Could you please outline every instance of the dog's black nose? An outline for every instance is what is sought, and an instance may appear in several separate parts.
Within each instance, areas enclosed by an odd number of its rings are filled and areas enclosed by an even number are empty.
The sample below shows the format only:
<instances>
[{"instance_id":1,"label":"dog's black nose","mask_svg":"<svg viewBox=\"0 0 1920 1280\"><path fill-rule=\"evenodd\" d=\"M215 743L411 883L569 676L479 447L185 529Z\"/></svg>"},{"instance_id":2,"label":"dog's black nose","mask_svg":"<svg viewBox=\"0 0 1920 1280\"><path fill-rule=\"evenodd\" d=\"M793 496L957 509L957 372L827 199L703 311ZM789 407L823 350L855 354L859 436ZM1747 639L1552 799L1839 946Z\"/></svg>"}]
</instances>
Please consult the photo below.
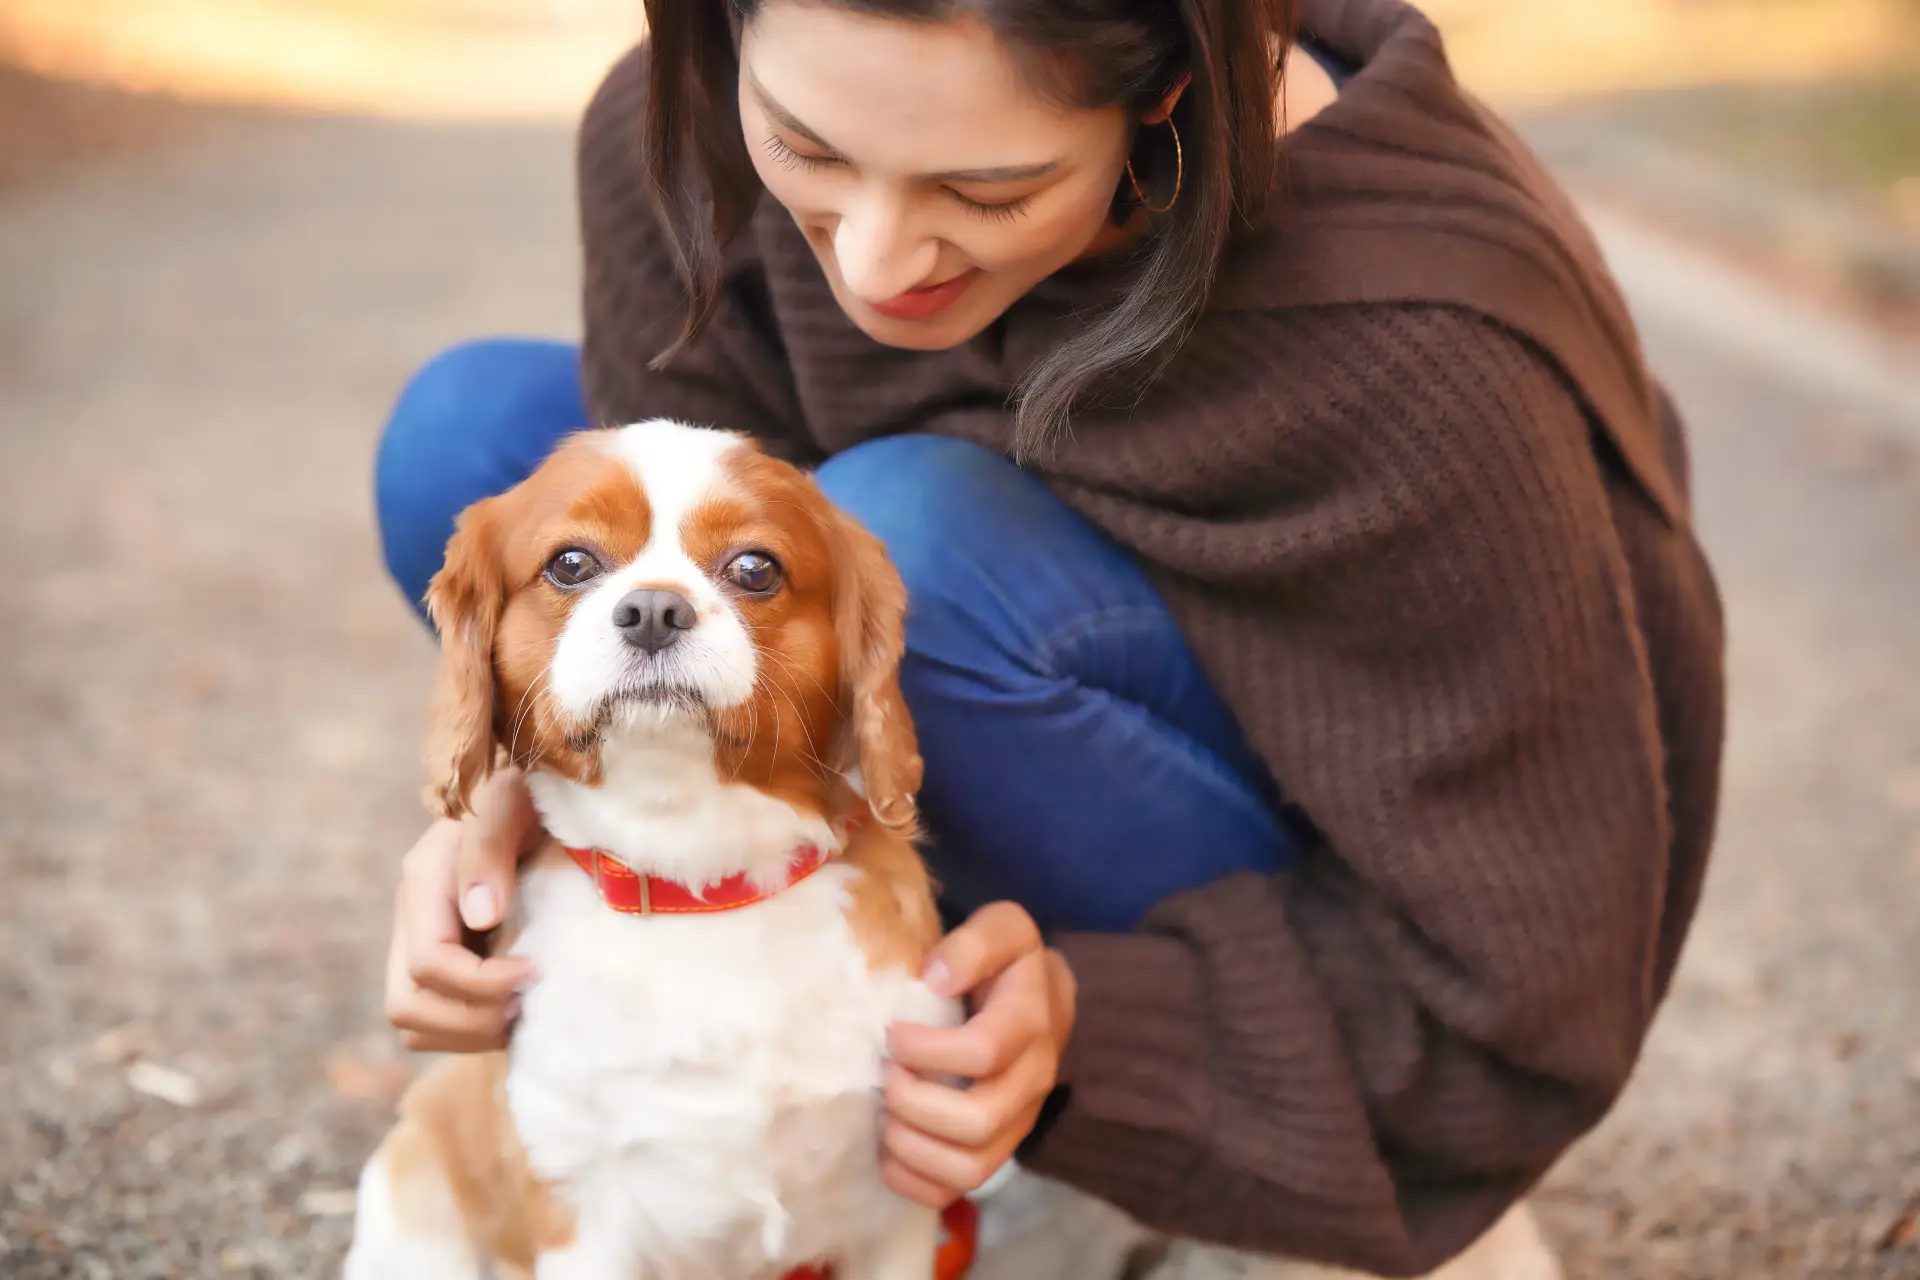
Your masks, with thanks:
<instances>
[{"instance_id":1,"label":"dog's black nose","mask_svg":"<svg viewBox=\"0 0 1920 1280\"><path fill-rule=\"evenodd\" d=\"M669 590L645 588L631 591L617 603L611 620L626 642L650 654L656 654L672 645L698 621L695 609L683 596Z\"/></svg>"}]
</instances>

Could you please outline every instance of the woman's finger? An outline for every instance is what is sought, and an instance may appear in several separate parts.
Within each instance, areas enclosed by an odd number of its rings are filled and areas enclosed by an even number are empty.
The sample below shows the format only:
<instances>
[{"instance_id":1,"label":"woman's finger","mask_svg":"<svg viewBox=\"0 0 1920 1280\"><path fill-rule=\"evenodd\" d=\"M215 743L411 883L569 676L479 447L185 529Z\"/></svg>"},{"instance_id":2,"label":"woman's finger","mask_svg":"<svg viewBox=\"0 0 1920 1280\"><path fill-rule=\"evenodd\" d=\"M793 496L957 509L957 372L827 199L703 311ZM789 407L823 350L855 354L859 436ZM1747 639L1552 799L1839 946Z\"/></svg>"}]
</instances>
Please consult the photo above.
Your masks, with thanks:
<instances>
[{"instance_id":1,"label":"woman's finger","mask_svg":"<svg viewBox=\"0 0 1920 1280\"><path fill-rule=\"evenodd\" d=\"M883 1142L888 1155L927 1182L966 1194L983 1185L1007 1158L988 1148L964 1148L947 1143L922 1132L896 1117L890 1117L883 1129Z\"/></svg>"},{"instance_id":2,"label":"woman's finger","mask_svg":"<svg viewBox=\"0 0 1920 1280\"><path fill-rule=\"evenodd\" d=\"M395 902L394 947L404 955L404 971L412 984L455 999L481 1003L501 1003L533 978L532 966L523 958L510 956L483 958L464 946L460 917L455 909L453 868L459 832L451 823L435 825L406 857Z\"/></svg>"},{"instance_id":3,"label":"woman's finger","mask_svg":"<svg viewBox=\"0 0 1920 1280\"><path fill-rule=\"evenodd\" d=\"M403 950L397 945L390 950L385 997L385 1011L390 1023L403 1032L409 1048L442 1051L491 1047L504 1041L506 1031L516 1011L516 1001L511 998L487 1002L470 1002L414 985L406 969Z\"/></svg>"},{"instance_id":4,"label":"woman's finger","mask_svg":"<svg viewBox=\"0 0 1920 1280\"><path fill-rule=\"evenodd\" d=\"M419 875L404 875L396 903L393 946L390 950L390 962L397 953L406 983L453 999L482 1004L502 1004L533 978L532 965L520 956L481 957L465 947L447 887Z\"/></svg>"},{"instance_id":5,"label":"woman's finger","mask_svg":"<svg viewBox=\"0 0 1920 1280\"><path fill-rule=\"evenodd\" d=\"M468 929L485 933L505 919L515 886L519 861L526 851L530 832L538 825L523 778L516 771L504 770L489 777L473 795L473 814L458 825L453 852L453 887L460 917Z\"/></svg>"},{"instance_id":6,"label":"woman's finger","mask_svg":"<svg viewBox=\"0 0 1920 1280\"><path fill-rule=\"evenodd\" d=\"M1044 960L1038 953L1029 953L1000 975L978 1012L957 1028L897 1022L889 1032L889 1050L896 1061L922 1075L984 1079L1000 1074L1030 1048L1043 1043L1050 1052L1058 1052L1049 1033L1051 1010Z\"/></svg>"},{"instance_id":7,"label":"woman's finger","mask_svg":"<svg viewBox=\"0 0 1920 1280\"><path fill-rule=\"evenodd\" d=\"M519 956L502 956L483 959L457 942L442 942L414 950L408 957L407 977L416 987L456 1001L485 1006L502 1006L530 982L533 970L529 962Z\"/></svg>"},{"instance_id":8,"label":"woman's finger","mask_svg":"<svg viewBox=\"0 0 1920 1280\"><path fill-rule=\"evenodd\" d=\"M390 1023L400 1032L403 1044L409 1049L422 1052L477 1052L505 1047L517 1005L510 1004L496 1010L466 1005L424 992L417 992L404 1003L387 1011Z\"/></svg>"},{"instance_id":9,"label":"woman's finger","mask_svg":"<svg viewBox=\"0 0 1920 1280\"><path fill-rule=\"evenodd\" d=\"M1026 910L1009 901L986 904L943 939L930 955L925 971L927 983L943 994L951 996L971 992L999 974L1021 956L1039 950L1043 942L1037 926Z\"/></svg>"},{"instance_id":10,"label":"woman's finger","mask_svg":"<svg viewBox=\"0 0 1920 1280\"><path fill-rule=\"evenodd\" d=\"M964 1194L961 1190L944 1186L920 1175L898 1160L887 1158L882 1165L883 1179L888 1187L907 1200L937 1209L944 1209Z\"/></svg>"},{"instance_id":11,"label":"woman's finger","mask_svg":"<svg viewBox=\"0 0 1920 1280\"><path fill-rule=\"evenodd\" d=\"M1011 1136L1016 1146L1043 1101L1048 1088L1038 1085L1042 1072L1025 1058L1011 1072L965 1091L921 1078L910 1071L896 1067L889 1070L883 1093L887 1112L929 1136L963 1147L990 1147Z\"/></svg>"}]
</instances>

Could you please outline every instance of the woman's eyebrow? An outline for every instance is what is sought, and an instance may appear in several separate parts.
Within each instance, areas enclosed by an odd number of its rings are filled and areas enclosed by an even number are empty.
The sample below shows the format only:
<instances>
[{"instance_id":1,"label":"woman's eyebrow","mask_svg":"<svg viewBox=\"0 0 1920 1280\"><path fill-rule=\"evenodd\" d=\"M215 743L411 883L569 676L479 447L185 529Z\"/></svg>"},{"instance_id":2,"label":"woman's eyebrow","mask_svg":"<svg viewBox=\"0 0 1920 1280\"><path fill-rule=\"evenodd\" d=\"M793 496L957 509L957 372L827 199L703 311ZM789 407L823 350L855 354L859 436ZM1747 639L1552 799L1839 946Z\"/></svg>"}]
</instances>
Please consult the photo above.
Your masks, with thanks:
<instances>
[{"instance_id":1,"label":"woman's eyebrow","mask_svg":"<svg viewBox=\"0 0 1920 1280\"><path fill-rule=\"evenodd\" d=\"M764 109L783 127L799 135L813 144L837 156L841 154L839 150L820 136L771 96L749 72L747 78L750 87Z\"/></svg>"},{"instance_id":2,"label":"woman's eyebrow","mask_svg":"<svg viewBox=\"0 0 1920 1280\"><path fill-rule=\"evenodd\" d=\"M1031 180L1053 172L1061 166L1059 160L1033 163L947 171L917 175L923 180L938 182L957 182L969 184L991 184ZM749 73L748 80L749 86L763 108L781 126L836 157L844 156L843 152L821 136L776 100Z\"/></svg>"}]
</instances>

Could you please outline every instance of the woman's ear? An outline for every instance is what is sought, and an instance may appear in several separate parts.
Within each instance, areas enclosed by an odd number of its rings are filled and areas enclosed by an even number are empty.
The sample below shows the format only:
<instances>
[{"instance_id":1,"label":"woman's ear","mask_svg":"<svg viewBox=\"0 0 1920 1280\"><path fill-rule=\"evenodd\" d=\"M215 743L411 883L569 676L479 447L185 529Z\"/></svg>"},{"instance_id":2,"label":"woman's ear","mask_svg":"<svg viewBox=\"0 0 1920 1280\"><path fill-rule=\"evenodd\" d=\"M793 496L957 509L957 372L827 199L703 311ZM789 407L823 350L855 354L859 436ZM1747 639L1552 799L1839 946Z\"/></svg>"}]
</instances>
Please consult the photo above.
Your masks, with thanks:
<instances>
[{"instance_id":1,"label":"woman's ear","mask_svg":"<svg viewBox=\"0 0 1920 1280\"><path fill-rule=\"evenodd\" d=\"M1182 97L1191 84L1192 78L1191 73L1184 73L1169 91L1157 104L1142 116L1141 123L1147 125L1156 125L1166 122L1172 115Z\"/></svg>"},{"instance_id":2,"label":"woman's ear","mask_svg":"<svg viewBox=\"0 0 1920 1280\"><path fill-rule=\"evenodd\" d=\"M428 780L425 796L430 812L455 819L468 813L473 790L492 770L495 756L493 718L495 694L493 659L494 638L504 602L504 583L493 528L492 499L485 499L463 511L448 547L444 565L431 581L426 597L427 609L441 637L442 657L431 705L426 752Z\"/></svg>"},{"instance_id":3,"label":"woman's ear","mask_svg":"<svg viewBox=\"0 0 1920 1280\"><path fill-rule=\"evenodd\" d=\"M917 796L924 772L913 724L899 687L899 670L904 651L904 624L908 601L905 586L878 538L855 520L836 510L833 514L837 533L834 623L839 652L841 701L852 727L853 751L874 817L889 830L910 839L917 835Z\"/></svg>"}]
</instances>

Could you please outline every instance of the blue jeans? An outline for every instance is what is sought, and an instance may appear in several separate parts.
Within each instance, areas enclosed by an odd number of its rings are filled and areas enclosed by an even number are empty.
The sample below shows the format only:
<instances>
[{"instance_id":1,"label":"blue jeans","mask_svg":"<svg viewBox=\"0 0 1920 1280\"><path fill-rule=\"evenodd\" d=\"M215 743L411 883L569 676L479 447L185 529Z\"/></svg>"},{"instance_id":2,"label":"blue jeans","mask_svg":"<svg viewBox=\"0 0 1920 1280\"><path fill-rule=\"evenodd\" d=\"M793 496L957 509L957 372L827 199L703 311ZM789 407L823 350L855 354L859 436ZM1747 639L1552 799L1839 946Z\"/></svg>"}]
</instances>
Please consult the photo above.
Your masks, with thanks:
<instances>
[{"instance_id":1,"label":"blue jeans","mask_svg":"<svg viewBox=\"0 0 1920 1280\"><path fill-rule=\"evenodd\" d=\"M822 464L816 476L830 497L880 536L906 582L911 600L901 681L927 764L921 806L932 837L927 853L953 916L995 899L1017 900L1048 930L1124 931L1169 895L1245 871L1273 872L1302 855L1306 835L1209 682L1156 591L1125 552L1011 462L974 446L937 436L898 436L859 445ZM587 425L574 347L557 343L497 339L458 347L433 360L407 386L385 431L375 468L378 514L388 568L416 609L462 508L527 476L559 436Z\"/></svg>"}]
</instances>

